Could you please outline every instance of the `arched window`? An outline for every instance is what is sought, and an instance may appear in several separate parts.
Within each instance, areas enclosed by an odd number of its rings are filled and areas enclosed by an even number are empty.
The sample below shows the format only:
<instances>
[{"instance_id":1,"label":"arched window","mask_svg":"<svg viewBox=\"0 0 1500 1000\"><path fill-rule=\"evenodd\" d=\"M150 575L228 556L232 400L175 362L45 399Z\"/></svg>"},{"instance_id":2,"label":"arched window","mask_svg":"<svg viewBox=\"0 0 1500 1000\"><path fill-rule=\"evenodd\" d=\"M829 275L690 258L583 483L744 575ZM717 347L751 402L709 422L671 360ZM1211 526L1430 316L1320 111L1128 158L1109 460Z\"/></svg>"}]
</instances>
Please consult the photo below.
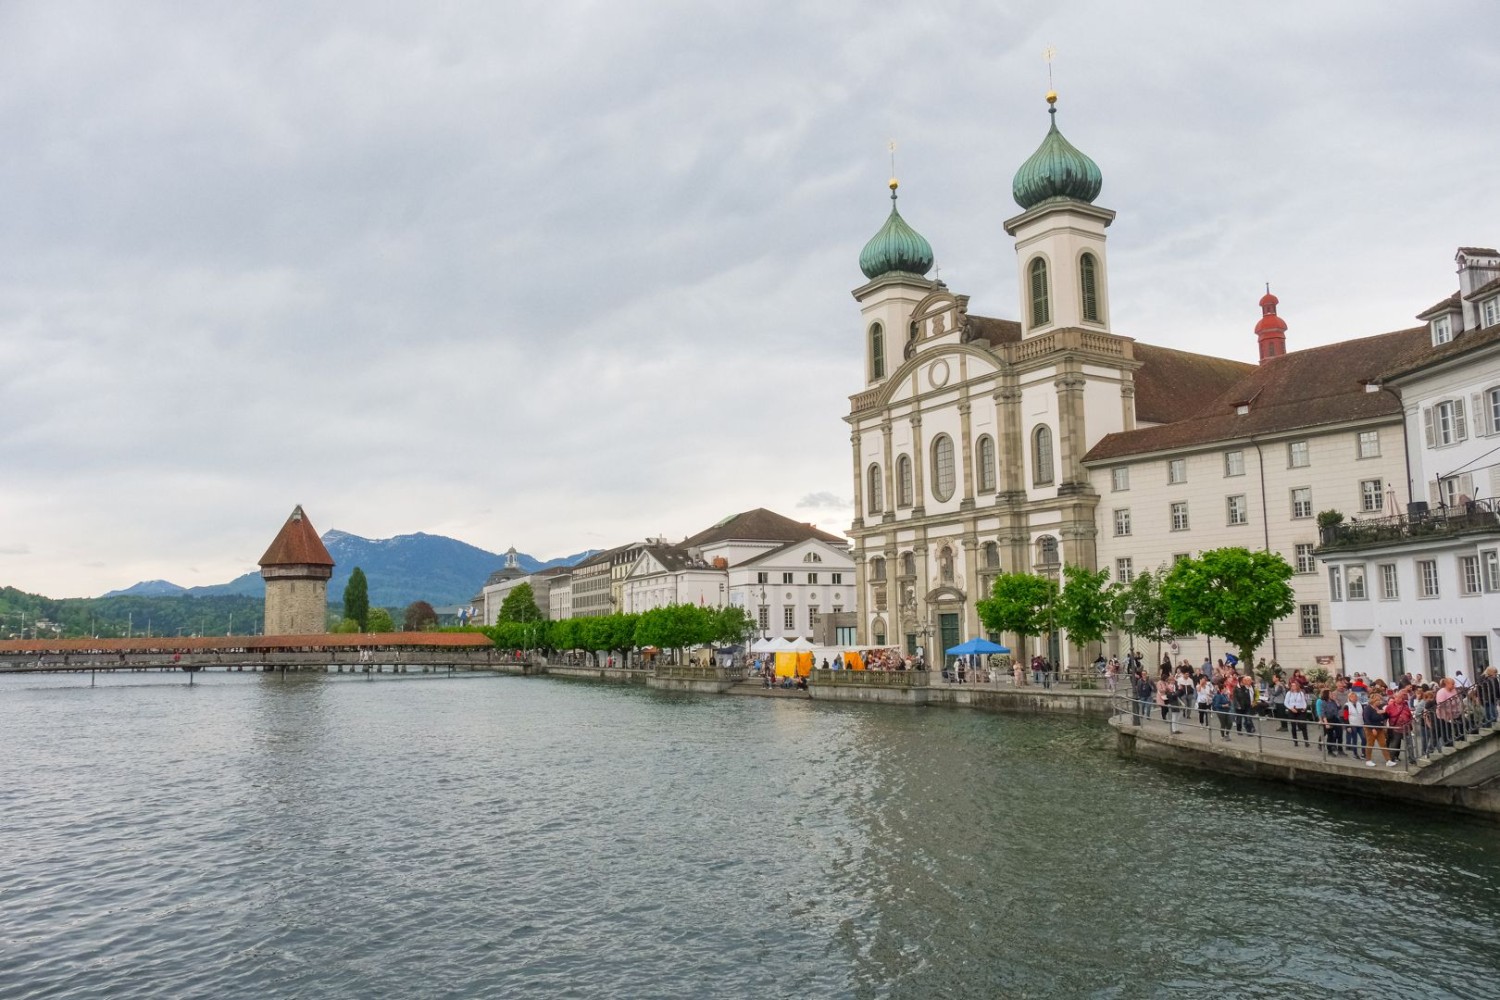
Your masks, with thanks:
<instances>
[{"instance_id":1,"label":"arched window","mask_svg":"<svg viewBox=\"0 0 1500 1000\"><path fill-rule=\"evenodd\" d=\"M1037 553L1037 561L1040 566L1055 566L1059 563L1058 554L1058 544L1055 536L1045 535L1039 538L1036 543Z\"/></svg>"},{"instance_id":2,"label":"arched window","mask_svg":"<svg viewBox=\"0 0 1500 1000\"><path fill-rule=\"evenodd\" d=\"M897 480L897 507L910 507L913 503L913 471L911 458L904 454L898 457Z\"/></svg>"},{"instance_id":3,"label":"arched window","mask_svg":"<svg viewBox=\"0 0 1500 1000\"><path fill-rule=\"evenodd\" d=\"M914 553L908 551L901 554L901 564L903 576L910 577L914 577L916 574Z\"/></svg>"},{"instance_id":4,"label":"arched window","mask_svg":"<svg viewBox=\"0 0 1500 1000\"><path fill-rule=\"evenodd\" d=\"M1098 301L1097 276L1097 262L1094 254L1085 252L1080 259L1080 285L1082 312L1082 318L1087 321L1101 322Z\"/></svg>"},{"instance_id":5,"label":"arched window","mask_svg":"<svg viewBox=\"0 0 1500 1000\"><path fill-rule=\"evenodd\" d=\"M932 466L933 470L932 485L934 497L940 501L950 500L955 490L955 477L954 448L952 439L947 434L940 434L932 441Z\"/></svg>"},{"instance_id":6,"label":"arched window","mask_svg":"<svg viewBox=\"0 0 1500 1000\"><path fill-rule=\"evenodd\" d=\"M945 584L951 584L954 579L954 555L950 546L943 546L939 553L939 559L940 581Z\"/></svg>"},{"instance_id":7,"label":"arched window","mask_svg":"<svg viewBox=\"0 0 1500 1000\"><path fill-rule=\"evenodd\" d=\"M1054 468L1050 427L1044 425L1038 425L1032 434L1034 478L1034 485L1050 485L1054 480Z\"/></svg>"},{"instance_id":8,"label":"arched window","mask_svg":"<svg viewBox=\"0 0 1500 1000\"><path fill-rule=\"evenodd\" d=\"M978 440L977 446L978 456L978 491L983 492L989 492L996 489L996 460L995 445L993 439L987 435L982 435Z\"/></svg>"},{"instance_id":9,"label":"arched window","mask_svg":"<svg viewBox=\"0 0 1500 1000\"><path fill-rule=\"evenodd\" d=\"M870 559L871 575L872 581L884 581L886 578L886 566L884 557L877 556Z\"/></svg>"},{"instance_id":10,"label":"arched window","mask_svg":"<svg viewBox=\"0 0 1500 1000\"><path fill-rule=\"evenodd\" d=\"M868 498L867 511L872 514L880 514L883 509L883 483L879 463L873 463L869 466L868 475Z\"/></svg>"},{"instance_id":11,"label":"arched window","mask_svg":"<svg viewBox=\"0 0 1500 1000\"><path fill-rule=\"evenodd\" d=\"M885 361L883 328L880 323L873 323L869 329L871 368L871 379L876 380L885 377Z\"/></svg>"},{"instance_id":12,"label":"arched window","mask_svg":"<svg viewBox=\"0 0 1500 1000\"><path fill-rule=\"evenodd\" d=\"M1047 325L1050 321L1050 303L1046 260L1037 256L1029 266L1029 280L1031 304L1031 327L1035 328Z\"/></svg>"},{"instance_id":13,"label":"arched window","mask_svg":"<svg viewBox=\"0 0 1500 1000\"><path fill-rule=\"evenodd\" d=\"M983 549L984 555L984 564L986 568L999 568L999 551L997 542L986 542Z\"/></svg>"}]
</instances>

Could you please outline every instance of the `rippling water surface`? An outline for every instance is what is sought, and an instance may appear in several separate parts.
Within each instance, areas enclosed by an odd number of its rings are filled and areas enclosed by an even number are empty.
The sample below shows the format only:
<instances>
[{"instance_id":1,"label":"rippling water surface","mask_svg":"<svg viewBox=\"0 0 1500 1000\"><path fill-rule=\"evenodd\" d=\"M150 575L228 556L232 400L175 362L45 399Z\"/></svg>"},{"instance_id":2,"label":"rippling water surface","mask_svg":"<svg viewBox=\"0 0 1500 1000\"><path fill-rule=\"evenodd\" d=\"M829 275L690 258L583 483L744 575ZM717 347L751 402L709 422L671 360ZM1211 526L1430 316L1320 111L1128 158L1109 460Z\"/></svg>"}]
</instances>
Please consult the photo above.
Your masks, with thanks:
<instances>
[{"instance_id":1,"label":"rippling water surface","mask_svg":"<svg viewBox=\"0 0 1500 1000\"><path fill-rule=\"evenodd\" d=\"M1472 997L1500 996L1500 837L1493 827L1448 816L1175 772L1119 759L1102 724L924 709L825 706L777 699L672 697L634 689L524 678L308 678L213 674L189 688L178 675L108 677L0 678L0 997L636 997L1357 996Z\"/></svg>"}]
</instances>

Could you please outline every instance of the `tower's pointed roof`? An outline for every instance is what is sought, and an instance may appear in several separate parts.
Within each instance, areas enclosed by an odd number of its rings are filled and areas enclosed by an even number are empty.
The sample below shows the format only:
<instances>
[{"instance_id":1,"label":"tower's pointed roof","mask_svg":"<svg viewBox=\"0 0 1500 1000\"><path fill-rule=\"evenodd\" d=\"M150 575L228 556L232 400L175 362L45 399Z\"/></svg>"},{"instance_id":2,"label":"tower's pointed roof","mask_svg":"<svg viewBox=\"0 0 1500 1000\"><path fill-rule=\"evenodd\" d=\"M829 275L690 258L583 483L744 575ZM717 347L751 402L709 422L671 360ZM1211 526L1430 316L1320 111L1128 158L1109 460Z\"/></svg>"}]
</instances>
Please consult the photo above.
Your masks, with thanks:
<instances>
[{"instance_id":1,"label":"tower's pointed roof","mask_svg":"<svg viewBox=\"0 0 1500 1000\"><path fill-rule=\"evenodd\" d=\"M859 266L867 278L874 279L890 272L904 272L921 276L926 274L935 263L931 245L901 217L896 206L898 181L893 177L890 182L892 206L890 214L882 228L867 242L860 255Z\"/></svg>"},{"instance_id":2,"label":"tower's pointed roof","mask_svg":"<svg viewBox=\"0 0 1500 1000\"><path fill-rule=\"evenodd\" d=\"M1024 210L1051 198L1058 197L1092 203L1102 188L1102 174L1094 161L1071 144L1059 131L1056 124L1056 92L1049 92L1047 96L1051 121L1048 132L1038 149L1020 167L1013 180L1013 197Z\"/></svg>"},{"instance_id":3,"label":"tower's pointed roof","mask_svg":"<svg viewBox=\"0 0 1500 1000\"><path fill-rule=\"evenodd\" d=\"M298 565L324 565L332 567L335 562L305 514L302 507L297 505L259 562L260 567Z\"/></svg>"}]
</instances>

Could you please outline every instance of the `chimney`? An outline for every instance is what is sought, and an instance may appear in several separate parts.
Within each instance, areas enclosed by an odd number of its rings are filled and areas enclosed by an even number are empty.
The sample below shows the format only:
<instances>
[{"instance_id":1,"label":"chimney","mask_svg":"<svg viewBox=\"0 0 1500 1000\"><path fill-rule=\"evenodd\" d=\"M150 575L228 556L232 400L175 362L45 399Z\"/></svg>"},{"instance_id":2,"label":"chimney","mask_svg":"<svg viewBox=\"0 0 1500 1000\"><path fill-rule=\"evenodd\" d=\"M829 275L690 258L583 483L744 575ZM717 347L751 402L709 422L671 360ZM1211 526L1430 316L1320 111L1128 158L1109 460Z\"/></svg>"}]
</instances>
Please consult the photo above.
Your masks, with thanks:
<instances>
[{"instance_id":1,"label":"chimney","mask_svg":"<svg viewBox=\"0 0 1500 1000\"><path fill-rule=\"evenodd\" d=\"M1480 326L1479 303L1468 299L1470 295L1484 285L1500 276L1500 253L1493 248L1471 247L1460 247L1455 258L1459 280L1459 289L1463 313L1462 330L1476 329Z\"/></svg>"}]
</instances>

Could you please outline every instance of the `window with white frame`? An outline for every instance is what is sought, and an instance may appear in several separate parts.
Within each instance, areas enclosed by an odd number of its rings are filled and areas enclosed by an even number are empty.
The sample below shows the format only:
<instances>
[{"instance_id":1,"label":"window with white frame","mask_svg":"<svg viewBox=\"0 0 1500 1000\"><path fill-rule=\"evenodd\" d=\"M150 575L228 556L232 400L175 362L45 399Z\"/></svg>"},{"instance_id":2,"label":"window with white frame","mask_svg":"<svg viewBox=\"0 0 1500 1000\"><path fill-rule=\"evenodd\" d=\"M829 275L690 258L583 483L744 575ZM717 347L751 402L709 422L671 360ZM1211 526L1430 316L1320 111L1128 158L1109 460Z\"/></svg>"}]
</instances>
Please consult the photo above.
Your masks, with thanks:
<instances>
[{"instance_id":1,"label":"window with white frame","mask_svg":"<svg viewBox=\"0 0 1500 1000\"><path fill-rule=\"evenodd\" d=\"M1357 438L1357 458L1364 459L1379 457L1380 451L1379 430L1365 430L1359 432Z\"/></svg>"},{"instance_id":2,"label":"window with white frame","mask_svg":"<svg viewBox=\"0 0 1500 1000\"><path fill-rule=\"evenodd\" d=\"M1491 297L1483 302L1481 310L1482 314L1482 326L1487 327L1500 323L1500 297Z\"/></svg>"},{"instance_id":3,"label":"window with white frame","mask_svg":"<svg viewBox=\"0 0 1500 1000\"><path fill-rule=\"evenodd\" d=\"M1295 571L1300 574L1308 574L1316 571L1316 560L1314 554L1315 545L1311 543L1296 543L1295 548Z\"/></svg>"},{"instance_id":4,"label":"window with white frame","mask_svg":"<svg viewBox=\"0 0 1500 1000\"><path fill-rule=\"evenodd\" d=\"M1186 482L1186 462L1185 458L1177 458L1168 461L1168 484L1181 484Z\"/></svg>"},{"instance_id":5,"label":"window with white frame","mask_svg":"<svg viewBox=\"0 0 1500 1000\"><path fill-rule=\"evenodd\" d=\"M1245 474L1244 455L1243 450L1232 450L1224 453L1224 476L1229 477L1241 476Z\"/></svg>"},{"instance_id":6,"label":"window with white frame","mask_svg":"<svg viewBox=\"0 0 1500 1000\"><path fill-rule=\"evenodd\" d=\"M1346 568L1345 575L1345 585L1346 595L1349 600L1367 600L1365 565L1351 565Z\"/></svg>"},{"instance_id":7,"label":"window with white frame","mask_svg":"<svg viewBox=\"0 0 1500 1000\"><path fill-rule=\"evenodd\" d=\"M807 574L807 583L815 586L818 582L818 575L815 571Z\"/></svg>"},{"instance_id":8,"label":"window with white frame","mask_svg":"<svg viewBox=\"0 0 1500 1000\"><path fill-rule=\"evenodd\" d=\"M1127 508L1113 510L1114 528L1114 532L1115 536L1127 536L1131 534L1131 525L1130 510Z\"/></svg>"},{"instance_id":9,"label":"window with white frame","mask_svg":"<svg viewBox=\"0 0 1500 1000\"><path fill-rule=\"evenodd\" d=\"M1399 600L1399 587L1396 564L1386 563L1379 566L1381 578L1381 596L1383 600Z\"/></svg>"},{"instance_id":10,"label":"window with white frame","mask_svg":"<svg viewBox=\"0 0 1500 1000\"><path fill-rule=\"evenodd\" d=\"M1387 660L1389 671L1389 676L1393 678L1400 678L1405 671L1404 658L1404 638L1398 635L1386 637Z\"/></svg>"},{"instance_id":11,"label":"window with white frame","mask_svg":"<svg viewBox=\"0 0 1500 1000\"><path fill-rule=\"evenodd\" d=\"M1437 681L1443 679L1446 675L1444 649L1444 637L1440 635L1423 637L1426 649L1428 681Z\"/></svg>"},{"instance_id":12,"label":"window with white frame","mask_svg":"<svg viewBox=\"0 0 1500 1000\"><path fill-rule=\"evenodd\" d=\"M1174 553L1172 560L1172 564L1175 565L1188 559L1191 558L1190 553Z\"/></svg>"},{"instance_id":13,"label":"window with white frame","mask_svg":"<svg viewBox=\"0 0 1500 1000\"><path fill-rule=\"evenodd\" d=\"M1437 565L1436 560L1419 560L1416 565L1420 584L1420 598L1436 598L1440 596L1440 592Z\"/></svg>"},{"instance_id":14,"label":"window with white frame","mask_svg":"<svg viewBox=\"0 0 1500 1000\"><path fill-rule=\"evenodd\" d=\"M1232 495L1226 498L1227 520L1228 525L1242 525L1248 523L1248 509L1245 495Z\"/></svg>"},{"instance_id":15,"label":"window with white frame","mask_svg":"<svg viewBox=\"0 0 1500 1000\"><path fill-rule=\"evenodd\" d=\"M1423 409L1424 433L1427 447L1442 447L1457 443L1467 438L1467 423L1463 399L1454 399L1440 402Z\"/></svg>"},{"instance_id":16,"label":"window with white frame","mask_svg":"<svg viewBox=\"0 0 1500 1000\"><path fill-rule=\"evenodd\" d=\"M808 608L808 619L807 626L810 631L816 628L817 622L819 615L819 610L815 605Z\"/></svg>"},{"instance_id":17,"label":"window with white frame","mask_svg":"<svg viewBox=\"0 0 1500 1000\"><path fill-rule=\"evenodd\" d=\"M831 582L835 585L842 585L842 572L835 572L831 574Z\"/></svg>"},{"instance_id":18,"label":"window with white frame","mask_svg":"<svg viewBox=\"0 0 1500 1000\"><path fill-rule=\"evenodd\" d=\"M912 462L910 456L903 454L897 457L897 480L896 484L897 492L896 502L898 507L909 507L913 505L914 482Z\"/></svg>"},{"instance_id":19,"label":"window with white frame","mask_svg":"<svg viewBox=\"0 0 1500 1000\"><path fill-rule=\"evenodd\" d=\"M1452 339L1452 330L1451 315L1442 315L1434 319L1431 324L1432 342L1434 346L1445 344Z\"/></svg>"},{"instance_id":20,"label":"window with white frame","mask_svg":"<svg viewBox=\"0 0 1500 1000\"><path fill-rule=\"evenodd\" d=\"M1369 479L1360 481L1361 512L1378 512L1383 510L1384 500L1383 479Z\"/></svg>"},{"instance_id":21,"label":"window with white frame","mask_svg":"<svg viewBox=\"0 0 1500 1000\"><path fill-rule=\"evenodd\" d=\"M1485 394L1484 398L1487 420L1487 431L1491 434L1500 433L1500 386L1488 390Z\"/></svg>"},{"instance_id":22,"label":"window with white frame","mask_svg":"<svg viewBox=\"0 0 1500 1000\"><path fill-rule=\"evenodd\" d=\"M1465 596L1477 595L1481 592L1480 561L1478 555L1462 555L1459 560L1459 573L1461 594Z\"/></svg>"},{"instance_id":23,"label":"window with white frame","mask_svg":"<svg viewBox=\"0 0 1500 1000\"><path fill-rule=\"evenodd\" d=\"M994 439L988 435L981 435L977 441L978 463L978 491L983 492L993 492L996 488L996 455Z\"/></svg>"},{"instance_id":24,"label":"window with white frame","mask_svg":"<svg viewBox=\"0 0 1500 1000\"><path fill-rule=\"evenodd\" d=\"M1116 578L1117 582L1127 584L1132 582L1134 577L1133 568L1133 559L1130 557L1122 557L1116 559Z\"/></svg>"},{"instance_id":25,"label":"window with white frame","mask_svg":"<svg viewBox=\"0 0 1500 1000\"><path fill-rule=\"evenodd\" d=\"M1330 600L1336 602L1343 600L1342 571L1341 567L1337 566L1330 566L1328 570L1329 578L1329 584Z\"/></svg>"},{"instance_id":26,"label":"window with white frame","mask_svg":"<svg viewBox=\"0 0 1500 1000\"><path fill-rule=\"evenodd\" d=\"M1312 517L1312 499L1310 486L1291 489L1291 515L1293 519Z\"/></svg>"},{"instance_id":27,"label":"window with white frame","mask_svg":"<svg viewBox=\"0 0 1500 1000\"><path fill-rule=\"evenodd\" d=\"M763 604L758 610L758 627L763 633L769 629L769 608Z\"/></svg>"},{"instance_id":28,"label":"window with white frame","mask_svg":"<svg viewBox=\"0 0 1500 1000\"><path fill-rule=\"evenodd\" d=\"M791 605L787 605L783 607L784 615L783 613L784 629L789 631L795 629L795 606Z\"/></svg>"},{"instance_id":29,"label":"window with white frame","mask_svg":"<svg viewBox=\"0 0 1500 1000\"><path fill-rule=\"evenodd\" d=\"M1130 471L1128 467L1116 467L1111 470L1112 482L1112 491L1124 491L1129 489L1129 473Z\"/></svg>"},{"instance_id":30,"label":"window with white frame","mask_svg":"<svg viewBox=\"0 0 1500 1000\"><path fill-rule=\"evenodd\" d=\"M1054 463L1052 451L1052 441L1050 428L1045 425L1038 425L1032 433L1033 459L1033 484L1038 486L1051 484L1054 480Z\"/></svg>"},{"instance_id":31,"label":"window with white frame","mask_svg":"<svg viewBox=\"0 0 1500 1000\"><path fill-rule=\"evenodd\" d=\"M1500 550L1491 549L1481 551L1481 558L1483 569L1483 583L1485 591L1491 593L1500 592Z\"/></svg>"},{"instance_id":32,"label":"window with white frame","mask_svg":"<svg viewBox=\"0 0 1500 1000\"><path fill-rule=\"evenodd\" d=\"M1299 605L1300 635L1306 637L1313 637L1321 635L1321 624L1320 605L1314 603Z\"/></svg>"},{"instance_id":33,"label":"window with white frame","mask_svg":"<svg viewBox=\"0 0 1500 1000\"><path fill-rule=\"evenodd\" d=\"M756 573L756 582L760 584L765 584L769 582L769 572L761 571Z\"/></svg>"},{"instance_id":34,"label":"window with white frame","mask_svg":"<svg viewBox=\"0 0 1500 1000\"><path fill-rule=\"evenodd\" d=\"M1293 468L1307 467L1310 463L1309 443L1305 440L1288 442L1288 467Z\"/></svg>"},{"instance_id":35,"label":"window with white frame","mask_svg":"<svg viewBox=\"0 0 1500 1000\"><path fill-rule=\"evenodd\" d=\"M878 514L882 512L883 506L883 483L879 464L870 464L868 472L867 509L870 514Z\"/></svg>"},{"instance_id":36,"label":"window with white frame","mask_svg":"<svg viewBox=\"0 0 1500 1000\"><path fill-rule=\"evenodd\" d=\"M1171 531L1184 531L1189 530L1189 515L1188 504L1185 500L1170 503L1170 517Z\"/></svg>"}]
</instances>

